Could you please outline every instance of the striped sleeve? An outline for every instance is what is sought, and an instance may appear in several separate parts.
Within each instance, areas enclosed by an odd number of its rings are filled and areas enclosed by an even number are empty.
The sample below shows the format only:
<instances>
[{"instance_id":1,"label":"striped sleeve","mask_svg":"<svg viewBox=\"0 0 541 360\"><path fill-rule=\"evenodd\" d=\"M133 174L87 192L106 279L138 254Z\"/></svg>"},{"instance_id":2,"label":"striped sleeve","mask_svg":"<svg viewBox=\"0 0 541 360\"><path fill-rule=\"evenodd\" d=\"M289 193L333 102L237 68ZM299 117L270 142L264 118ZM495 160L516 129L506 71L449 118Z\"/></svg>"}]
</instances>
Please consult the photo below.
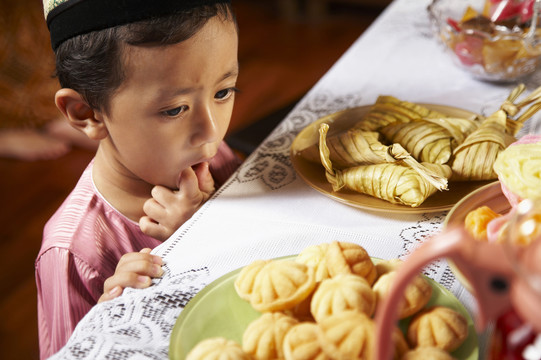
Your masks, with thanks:
<instances>
[{"instance_id":1,"label":"striped sleeve","mask_svg":"<svg viewBox=\"0 0 541 360\"><path fill-rule=\"evenodd\" d=\"M38 305L40 356L43 360L57 352L66 343L80 319L86 314L97 301L101 295L101 291L98 286L91 286L98 282L103 284L104 280L97 272L65 249L55 247L48 250L39 257L36 262L36 279L38 295Z\"/></svg>"}]
</instances>

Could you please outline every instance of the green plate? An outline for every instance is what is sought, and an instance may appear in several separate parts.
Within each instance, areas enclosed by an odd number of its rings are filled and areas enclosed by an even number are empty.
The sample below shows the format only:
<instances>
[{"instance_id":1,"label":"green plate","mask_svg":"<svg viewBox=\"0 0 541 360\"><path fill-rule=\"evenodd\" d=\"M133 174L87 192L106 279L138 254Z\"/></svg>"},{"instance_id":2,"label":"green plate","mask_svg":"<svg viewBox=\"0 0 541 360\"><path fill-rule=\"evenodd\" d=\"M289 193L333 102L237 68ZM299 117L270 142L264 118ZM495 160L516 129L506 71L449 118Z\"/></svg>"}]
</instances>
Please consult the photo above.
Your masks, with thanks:
<instances>
[{"instance_id":1,"label":"green plate","mask_svg":"<svg viewBox=\"0 0 541 360\"><path fill-rule=\"evenodd\" d=\"M208 338L220 336L241 343L244 330L250 322L259 317L260 313L253 309L250 304L239 297L234 288L234 282L241 269L238 269L221 277L210 284L193 297L179 316L172 331L169 350L169 358L175 360L183 360L192 348L201 341ZM478 360L478 340L472 319L466 309L454 295L434 280L427 278L433 289L433 294L427 306L436 305L446 306L459 312L467 319L469 335L463 344L451 354L458 360ZM403 319L399 325L402 330L408 327L409 319ZM380 260L373 258L374 262Z\"/></svg>"}]
</instances>

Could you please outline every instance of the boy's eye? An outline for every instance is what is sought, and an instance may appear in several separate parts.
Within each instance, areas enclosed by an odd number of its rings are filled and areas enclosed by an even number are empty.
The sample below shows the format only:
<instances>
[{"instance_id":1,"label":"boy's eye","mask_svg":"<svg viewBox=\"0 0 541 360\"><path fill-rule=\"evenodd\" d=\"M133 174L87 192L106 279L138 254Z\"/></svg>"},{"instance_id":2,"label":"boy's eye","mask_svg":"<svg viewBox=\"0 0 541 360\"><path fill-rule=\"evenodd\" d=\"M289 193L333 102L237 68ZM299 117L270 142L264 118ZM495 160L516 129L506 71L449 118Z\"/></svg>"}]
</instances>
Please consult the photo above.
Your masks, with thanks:
<instances>
[{"instance_id":1,"label":"boy's eye","mask_svg":"<svg viewBox=\"0 0 541 360\"><path fill-rule=\"evenodd\" d=\"M162 112L167 116L173 117L176 116L182 112L185 112L188 108L188 107L184 105L179 107L169 110Z\"/></svg>"},{"instance_id":2,"label":"boy's eye","mask_svg":"<svg viewBox=\"0 0 541 360\"><path fill-rule=\"evenodd\" d=\"M227 89L222 90L218 91L215 95L215 98L220 100L224 100L231 96L234 92L239 91L235 88L229 88Z\"/></svg>"}]
</instances>

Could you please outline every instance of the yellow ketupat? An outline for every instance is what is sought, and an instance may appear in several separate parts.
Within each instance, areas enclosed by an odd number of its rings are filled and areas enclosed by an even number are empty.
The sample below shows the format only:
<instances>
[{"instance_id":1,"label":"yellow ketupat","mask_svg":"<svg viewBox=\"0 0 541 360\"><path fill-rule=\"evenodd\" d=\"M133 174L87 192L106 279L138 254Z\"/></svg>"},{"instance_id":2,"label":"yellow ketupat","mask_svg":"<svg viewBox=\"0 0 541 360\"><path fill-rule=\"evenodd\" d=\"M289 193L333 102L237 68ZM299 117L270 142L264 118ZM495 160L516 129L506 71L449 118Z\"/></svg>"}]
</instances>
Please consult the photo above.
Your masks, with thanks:
<instances>
[{"instance_id":1,"label":"yellow ketupat","mask_svg":"<svg viewBox=\"0 0 541 360\"><path fill-rule=\"evenodd\" d=\"M466 137L477 129L480 123L477 118L471 119L453 118L449 117L433 118L426 117L406 123L392 123L383 127L379 130L389 142L401 144L414 158L420 162L427 162L441 164L447 163L450 159L454 149L462 143Z\"/></svg>"},{"instance_id":2,"label":"yellow ketupat","mask_svg":"<svg viewBox=\"0 0 541 360\"><path fill-rule=\"evenodd\" d=\"M467 137L462 144L454 150L454 159L452 162L452 180L487 180L496 179L497 175L493 168L494 163L499 153L509 145L506 139L505 126L507 119L507 114L502 110L498 110L493 114L482 122L479 128Z\"/></svg>"},{"instance_id":3,"label":"yellow ketupat","mask_svg":"<svg viewBox=\"0 0 541 360\"><path fill-rule=\"evenodd\" d=\"M541 88L537 89L520 102L515 103L520 94L525 90L525 86L521 84L514 88L507 99L500 108L482 122L478 129L466 137L463 143L454 150L452 164L452 180L492 180L498 177L494 169L495 162L500 153L516 140L514 137L525 121L530 118L533 114L541 109ZM529 105L520 116L513 118L516 114Z\"/></svg>"},{"instance_id":4,"label":"yellow ketupat","mask_svg":"<svg viewBox=\"0 0 541 360\"><path fill-rule=\"evenodd\" d=\"M390 141L394 143L400 143L417 161L444 164L448 162L452 154L452 142L453 138L449 132L444 128L436 124L421 119L407 123L396 123L390 124L380 129L380 132Z\"/></svg>"},{"instance_id":5,"label":"yellow ketupat","mask_svg":"<svg viewBox=\"0 0 541 360\"><path fill-rule=\"evenodd\" d=\"M352 127L352 128L367 131L377 131L384 126L396 122L401 123L405 123L425 118L442 118L447 116L442 113L428 109L422 105L400 100L392 96L383 95L378 97L375 104L371 108L369 112Z\"/></svg>"},{"instance_id":6,"label":"yellow ketupat","mask_svg":"<svg viewBox=\"0 0 541 360\"><path fill-rule=\"evenodd\" d=\"M394 203L416 207L423 203L427 198L438 190L447 189L447 178L451 176L451 170L449 166L445 165L425 163L420 164L406 151L398 144L393 144L394 149L401 149L393 155L397 162L372 165L358 166L341 170L334 168L329 156L329 150L326 144L327 124L322 124L320 128L320 150L321 160L326 172L326 178L332 186L334 191L338 191L344 187L361 193L369 195Z\"/></svg>"},{"instance_id":7,"label":"yellow ketupat","mask_svg":"<svg viewBox=\"0 0 541 360\"><path fill-rule=\"evenodd\" d=\"M339 168L345 168L360 165L384 163L395 160L387 155L389 146L382 144L379 140L380 134L376 132L351 129L350 130L328 137L327 144L329 148L331 161ZM310 161L320 163L319 147L317 143L299 152L301 156Z\"/></svg>"}]
</instances>

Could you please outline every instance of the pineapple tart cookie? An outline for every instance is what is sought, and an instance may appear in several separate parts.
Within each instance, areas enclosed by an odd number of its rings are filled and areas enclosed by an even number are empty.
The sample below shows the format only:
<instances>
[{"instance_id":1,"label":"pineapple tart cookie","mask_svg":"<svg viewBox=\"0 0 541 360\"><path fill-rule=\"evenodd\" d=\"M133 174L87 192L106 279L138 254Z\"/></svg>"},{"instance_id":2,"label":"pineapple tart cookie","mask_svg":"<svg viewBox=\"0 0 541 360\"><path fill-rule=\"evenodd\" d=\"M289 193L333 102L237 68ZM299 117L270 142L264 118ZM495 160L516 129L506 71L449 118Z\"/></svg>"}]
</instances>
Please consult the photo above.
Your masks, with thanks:
<instances>
[{"instance_id":1,"label":"pineapple tart cookie","mask_svg":"<svg viewBox=\"0 0 541 360\"><path fill-rule=\"evenodd\" d=\"M272 311L281 311L290 309L299 304L311 294L316 285L313 268L294 261L282 260L270 260L262 264L259 260L249 265L246 273L241 272L235 283L235 288L242 293L241 297L248 300L253 308L261 312Z\"/></svg>"},{"instance_id":2,"label":"pineapple tart cookie","mask_svg":"<svg viewBox=\"0 0 541 360\"><path fill-rule=\"evenodd\" d=\"M252 293L256 276L265 265L272 260L256 260L250 264L243 267L234 283L234 286L237 293L243 300L249 301Z\"/></svg>"},{"instance_id":3,"label":"pineapple tart cookie","mask_svg":"<svg viewBox=\"0 0 541 360\"><path fill-rule=\"evenodd\" d=\"M285 337L289 330L299 322L296 319L280 312L269 312L263 314L257 319L251 322L245 330L243 334L242 343L242 349L256 360L271 359L284 359L283 349L283 345Z\"/></svg>"},{"instance_id":4,"label":"pineapple tart cookie","mask_svg":"<svg viewBox=\"0 0 541 360\"><path fill-rule=\"evenodd\" d=\"M401 359L402 360L429 360L427 359L434 360L455 360L449 353L439 348L435 347L420 347L407 351Z\"/></svg>"},{"instance_id":5,"label":"pineapple tart cookie","mask_svg":"<svg viewBox=\"0 0 541 360\"><path fill-rule=\"evenodd\" d=\"M375 324L373 318L378 302L386 296L402 263L399 259L372 261L365 249L358 244L334 241L305 248L299 255L285 259L256 260L241 269L234 282L234 287L239 296L261 315L246 326L240 344L223 338L214 338L201 341L189 354L188 360L238 359L265 360L354 360L361 359L374 360ZM408 319L402 324L409 327L403 331L396 325L391 335L394 360L430 359L441 360L453 359L448 353L458 348L465 340L468 334L467 321L461 314L447 307L437 306L425 308L432 295L432 286L426 277L419 275L406 288L399 312L400 319Z\"/></svg>"},{"instance_id":6,"label":"pineapple tart cookie","mask_svg":"<svg viewBox=\"0 0 541 360\"><path fill-rule=\"evenodd\" d=\"M318 340L317 334L319 330L317 324L313 322L302 322L292 327L286 335L283 344L283 348L285 360L329 360L333 359L329 355L325 354Z\"/></svg>"},{"instance_id":7,"label":"pineapple tart cookie","mask_svg":"<svg viewBox=\"0 0 541 360\"><path fill-rule=\"evenodd\" d=\"M417 275L405 289L404 296L399 309L399 319L403 319L416 313L422 309L429 301L432 295L432 288L428 281L421 275ZM377 267L382 273L374 284L373 289L376 295L377 301L379 303L388 295L399 267L400 261L395 261L390 265L383 262L382 266ZM382 271L389 270L386 272Z\"/></svg>"},{"instance_id":8,"label":"pineapple tart cookie","mask_svg":"<svg viewBox=\"0 0 541 360\"><path fill-rule=\"evenodd\" d=\"M468 327L466 319L459 313L449 308L441 306L435 306L424 310L414 316L407 330L407 339L412 347L425 347L429 346L436 347L446 351L451 352L458 348L464 341L468 334Z\"/></svg>"},{"instance_id":9,"label":"pineapple tart cookie","mask_svg":"<svg viewBox=\"0 0 541 360\"><path fill-rule=\"evenodd\" d=\"M355 243L339 242L335 241L330 243L326 254L327 264L331 277L344 273L349 273L361 276L367 280L370 285L373 284L377 276L377 272L371 258L363 247Z\"/></svg>"},{"instance_id":10,"label":"pineapple tart cookie","mask_svg":"<svg viewBox=\"0 0 541 360\"><path fill-rule=\"evenodd\" d=\"M318 323L319 330L318 337L324 352L336 360L350 360L355 359L372 360L374 355L374 343L375 325L372 319L365 314L355 311L345 311L329 316ZM394 359L399 360L409 349L407 342L399 328L395 326L392 336L394 347Z\"/></svg>"},{"instance_id":11,"label":"pineapple tart cookie","mask_svg":"<svg viewBox=\"0 0 541 360\"><path fill-rule=\"evenodd\" d=\"M217 337L204 340L198 343L187 355L186 360L252 360L251 356L244 352L239 344L234 341L221 337Z\"/></svg>"},{"instance_id":12,"label":"pineapple tart cookie","mask_svg":"<svg viewBox=\"0 0 541 360\"><path fill-rule=\"evenodd\" d=\"M305 249L298 254L295 260L298 262L314 268L316 282L320 282L325 279L330 278L329 270L327 265L326 254L329 247L329 243L321 243L323 244L314 245L306 247Z\"/></svg>"},{"instance_id":13,"label":"pineapple tart cookie","mask_svg":"<svg viewBox=\"0 0 541 360\"><path fill-rule=\"evenodd\" d=\"M324 318L339 312L350 310L354 310L364 313L369 316L373 315L376 305L376 295L366 280L358 275L348 274L340 274L332 278L323 280L313 295L310 308L313 318L318 322L322 321Z\"/></svg>"},{"instance_id":14,"label":"pineapple tart cookie","mask_svg":"<svg viewBox=\"0 0 541 360\"><path fill-rule=\"evenodd\" d=\"M374 349L374 337L375 327L373 321L365 314L355 311L344 311L325 318L318 325L320 330L318 333L319 340L325 353L330 354L336 360L367 359L365 360L373 359Z\"/></svg>"}]
</instances>

